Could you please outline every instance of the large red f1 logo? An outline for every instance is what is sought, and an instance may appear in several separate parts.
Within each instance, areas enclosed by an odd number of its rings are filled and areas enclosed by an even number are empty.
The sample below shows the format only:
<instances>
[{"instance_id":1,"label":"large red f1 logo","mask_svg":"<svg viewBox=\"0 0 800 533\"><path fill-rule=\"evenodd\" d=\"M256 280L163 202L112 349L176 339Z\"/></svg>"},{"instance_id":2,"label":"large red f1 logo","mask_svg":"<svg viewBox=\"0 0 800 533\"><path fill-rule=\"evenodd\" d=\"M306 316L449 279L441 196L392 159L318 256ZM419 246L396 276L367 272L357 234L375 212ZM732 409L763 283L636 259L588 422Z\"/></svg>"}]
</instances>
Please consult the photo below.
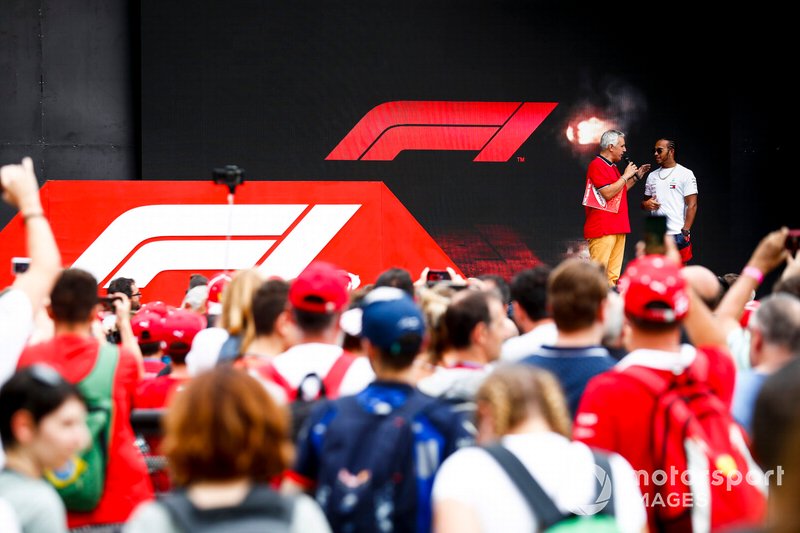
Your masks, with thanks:
<instances>
[{"instance_id":1,"label":"large red f1 logo","mask_svg":"<svg viewBox=\"0 0 800 533\"><path fill-rule=\"evenodd\" d=\"M475 162L507 162L555 107L557 103L410 101L395 101L381 104L369 111L328 155L325 160L393 160L402 150L479 150Z\"/></svg>"}]
</instances>

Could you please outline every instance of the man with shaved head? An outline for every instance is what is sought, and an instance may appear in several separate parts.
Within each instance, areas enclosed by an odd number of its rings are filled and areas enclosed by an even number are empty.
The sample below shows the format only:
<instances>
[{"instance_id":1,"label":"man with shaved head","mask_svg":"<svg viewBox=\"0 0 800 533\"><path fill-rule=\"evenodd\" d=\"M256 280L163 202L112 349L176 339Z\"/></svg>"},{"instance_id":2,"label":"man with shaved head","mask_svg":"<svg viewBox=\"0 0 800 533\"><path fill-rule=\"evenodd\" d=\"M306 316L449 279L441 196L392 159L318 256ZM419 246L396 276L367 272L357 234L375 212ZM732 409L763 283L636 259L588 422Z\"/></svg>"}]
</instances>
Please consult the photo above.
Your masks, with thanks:
<instances>
[{"instance_id":1,"label":"man with shaved head","mask_svg":"<svg viewBox=\"0 0 800 533\"><path fill-rule=\"evenodd\" d=\"M716 308L724 295L725 289L720 282L719 277L707 268L699 265L685 266L681 271L683 276L695 292L712 311Z\"/></svg>"}]
</instances>

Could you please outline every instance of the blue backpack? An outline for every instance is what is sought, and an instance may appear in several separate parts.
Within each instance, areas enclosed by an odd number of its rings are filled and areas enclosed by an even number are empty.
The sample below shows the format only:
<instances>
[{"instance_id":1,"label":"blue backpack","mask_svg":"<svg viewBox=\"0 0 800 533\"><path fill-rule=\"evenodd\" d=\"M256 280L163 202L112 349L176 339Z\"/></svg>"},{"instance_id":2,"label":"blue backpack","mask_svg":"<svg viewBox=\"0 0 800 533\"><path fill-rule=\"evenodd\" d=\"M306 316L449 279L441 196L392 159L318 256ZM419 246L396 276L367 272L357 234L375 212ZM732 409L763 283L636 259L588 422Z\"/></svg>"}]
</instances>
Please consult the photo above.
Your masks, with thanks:
<instances>
[{"instance_id":1,"label":"blue backpack","mask_svg":"<svg viewBox=\"0 0 800 533\"><path fill-rule=\"evenodd\" d=\"M414 390L402 405L394 409L386 403L386 409L377 408L373 414L361 407L356 396L342 398L334 402L336 413L324 435L319 456L321 460L317 481L317 499L334 531L338 533L363 532L417 532L421 520L429 522L429 517L418 517L417 471L427 469L431 478L443 456L416 465L414 456L415 438L413 428L415 417L434 407L441 405L441 401Z\"/></svg>"}]
</instances>

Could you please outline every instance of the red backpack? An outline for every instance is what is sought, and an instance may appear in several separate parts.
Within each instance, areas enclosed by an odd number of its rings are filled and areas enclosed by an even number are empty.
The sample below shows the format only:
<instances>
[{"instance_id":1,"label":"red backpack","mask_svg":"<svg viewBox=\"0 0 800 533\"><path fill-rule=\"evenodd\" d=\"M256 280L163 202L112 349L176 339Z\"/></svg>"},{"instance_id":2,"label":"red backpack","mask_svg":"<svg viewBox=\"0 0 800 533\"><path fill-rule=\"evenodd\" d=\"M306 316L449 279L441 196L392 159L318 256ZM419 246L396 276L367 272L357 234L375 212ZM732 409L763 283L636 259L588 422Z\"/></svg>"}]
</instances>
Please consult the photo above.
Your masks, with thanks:
<instances>
[{"instance_id":1,"label":"red backpack","mask_svg":"<svg viewBox=\"0 0 800 533\"><path fill-rule=\"evenodd\" d=\"M651 508L661 531L713 531L727 527L762 526L766 512L766 488L762 481L763 474L751 457L743 430L733 419L729 410L708 385L709 362L705 353L698 349L695 361L681 374L665 379L663 373L643 366L630 366L620 373L636 380L655 397L650 444L655 467L645 481L657 486L652 502L644 502Z\"/></svg>"}]
</instances>

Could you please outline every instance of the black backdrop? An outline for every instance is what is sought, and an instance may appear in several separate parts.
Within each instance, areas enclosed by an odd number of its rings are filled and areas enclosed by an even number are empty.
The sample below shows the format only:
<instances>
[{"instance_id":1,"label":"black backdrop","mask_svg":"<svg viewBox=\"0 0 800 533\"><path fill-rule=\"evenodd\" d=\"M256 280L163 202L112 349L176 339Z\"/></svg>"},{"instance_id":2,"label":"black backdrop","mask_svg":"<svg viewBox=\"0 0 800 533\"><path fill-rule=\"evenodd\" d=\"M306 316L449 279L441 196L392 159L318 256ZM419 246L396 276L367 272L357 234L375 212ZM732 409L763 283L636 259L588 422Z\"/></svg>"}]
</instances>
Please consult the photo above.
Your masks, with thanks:
<instances>
[{"instance_id":1,"label":"black backdrop","mask_svg":"<svg viewBox=\"0 0 800 533\"><path fill-rule=\"evenodd\" d=\"M40 178L207 179L215 166L232 162L246 168L250 180L383 180L455 260L467 270L504 270L532 254L550 263L558 260L568 241L580 238L583 214L579 204L589 152L576 151L564 135L567 125L592 110L599 116L615 119L626 133L634 161L647 162L654 139L665 134L679 141L679 160L699 176L700 206L694 233L697 260L720 273L739 269L763 233L781 224L798 226L790 158L796 112L789 84L770 66L790 61L791 18L765 3L742 12L702 15L689 3L645 5L632 2L554 6L541 2L372 1L288 2L187 0L130 2L14 0L0 24L0 65L17 84L1 89L6 106L0 125L0 152L6 162L30 153L40 156ZM507 163L474 163L475 152L404 152L391 162L325 161L326 156L365 113L378 104L398 100L492 101L554 101L560 104ZM637 190L631 194L633 237L642 232Z\"/></svg>"},{"instance_id":2,"label":"black backdrop","mask_svg":"<svg viewBox=\"0 0 800 533\"><path fill-rule=\"evenodd\" d=\"M748 50L723 28L712 29L688 7L647 10L631 6L555 7L533 2L451 2L409 1L268 2L236 0L227 2L145 2L142 11L142 163L144 179L205 178L212 167L231 162L246 168L251 179L298 180L383 180L455 260L472 273L485 268L500 270L527 248L544 261L556 262L570 240L581 238L583 211L579 205L589 152L575 150L564 135L568 123L588 109L615 120L628 134L628 146L635 162L648 162L653 141L664 134L679 140L679 160L696 172L701 190L695 234L697 261L723 272L738 268L758 236L779 222L771 210L751 207L760 152L779 149L761 135L770 131L769 121L760 120L748 78L736 70L736 52ZM325 156L367 111L377 104L395 100L500 101L554 101L560 104L508 163L473 163L474 152L403 152L392 162L325 161ZM640 187L630 195L634 237L641 231ZM632 257L632 238L626 257Z\"/></svg>"}]
</instances>

